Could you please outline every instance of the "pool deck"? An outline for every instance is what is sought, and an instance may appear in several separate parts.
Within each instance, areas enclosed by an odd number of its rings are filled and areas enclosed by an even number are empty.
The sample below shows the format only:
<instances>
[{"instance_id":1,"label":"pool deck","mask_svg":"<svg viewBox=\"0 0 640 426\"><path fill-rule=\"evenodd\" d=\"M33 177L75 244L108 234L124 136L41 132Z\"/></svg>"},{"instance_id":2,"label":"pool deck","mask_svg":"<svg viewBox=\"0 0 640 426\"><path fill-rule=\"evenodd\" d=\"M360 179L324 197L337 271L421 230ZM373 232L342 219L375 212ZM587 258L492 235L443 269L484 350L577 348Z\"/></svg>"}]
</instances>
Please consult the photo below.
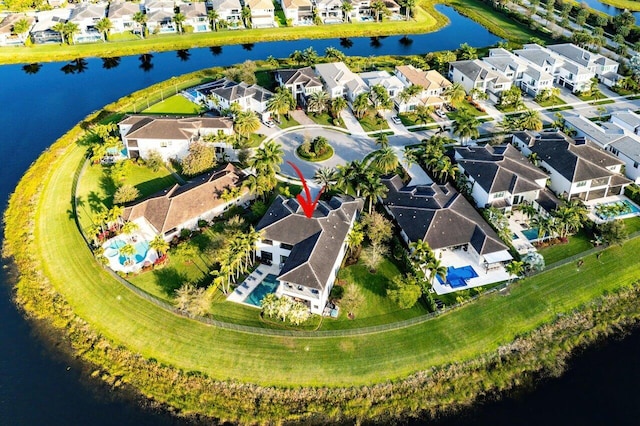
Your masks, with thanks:
<instances>
[{"instance_id":1,"label":"pool deck","mask_svg":"<svg viewBox=\"0 0 640 426\"><path fill-rule=\"evenodd\" d=\"M272 274L277 276L280 272L278 266L261 264L233 291L228 295L227 301L243 304L250 307L259 308L254 305L243 302L246 298L264 279L267 275Z\"/></svg>"},{"instance_id":2,"label":"pool deck","mask_svg":"<svg viewBox=\"0 0 640 426\"><path fill-rule=\"evenodd\" d=\"M631 212L631 213L606 219L602 219L595 214L595 210L597 205L606 204L624 201L628 202L640 210L640 206L639 206L624 195L617 195L584 202L588 209L588 218L598 224L604 223L616 219L625 219L633 217L640 215L640 212Z\"/></svg>"},{"instance_id":3,"label":"pool deck","mask_svg":"<svg viewBox=\"0 0 640 426\"><path fill-rule=\"evenodd\" d=\"M155 262L158 258L156 251L149 247L144 260L130 265L122 265L119 260L120 256L119 253L114 256L108 256L106 250L108 250L113 241L118 240L124 241L128 243L135 245L145 240L147 243L151 240L141 232L137 232L130 235L119 235L108 240L102 245L105 249L105 255L108 261L108 265L112 270L117 272L119 271L127 273L140 271L145 262Z\"/></svg>"},{"instance_id":4,"label":"pool deck","mask_svg":"<svg viewBox=\"0 0 640 426\"><path fill-rule=\"evenodd\" d=\"M457 250L449 250L442 252L441 262L448 267L453 267L458 268L466 266L471 266L479 277L468 279L466 286L453 288L447 284L442 284L436 279L433 285L434 292L439 295L491 284L508 280L510 277L509 273L502 267L486 271L484 267L477 264L477 260L470 254L461 249Z\"/></svg>"},{"instance_id":5,"label":"pool deck","mask_svg":"<svg viewBox=\"0 0 640 426\"><path fill-rule=\"evenodd\" d=\"M509 228L512 234L516 234L517 238L512 240L512 244L520 255L537 250L523 232L529 228L528 221L529 221L528 217L519 211L512 211L508 218Z\"/></svg>"}]
</instances>

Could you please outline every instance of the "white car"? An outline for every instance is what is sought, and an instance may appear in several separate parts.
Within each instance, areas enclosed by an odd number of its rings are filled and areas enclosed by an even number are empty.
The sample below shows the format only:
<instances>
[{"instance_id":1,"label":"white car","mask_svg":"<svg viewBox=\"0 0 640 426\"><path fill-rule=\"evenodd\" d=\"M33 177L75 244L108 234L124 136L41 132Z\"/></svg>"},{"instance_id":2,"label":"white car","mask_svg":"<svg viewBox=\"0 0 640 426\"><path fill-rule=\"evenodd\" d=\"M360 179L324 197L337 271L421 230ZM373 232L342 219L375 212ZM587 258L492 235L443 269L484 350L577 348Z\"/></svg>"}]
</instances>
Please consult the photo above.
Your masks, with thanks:
<instances>
[{"instance_id":1,"label":"white car","mask_svg":"<svg viewBox=\"0 0 640 426\"><path fill-rule=\"evenodd\" d=\"M275 122L271 120L266 120L268 121L264 121L263 123L266 127L271 128L275 126Z\"/></svg>"},{"instance_id":2,"label":"white car","mask_svg":"<svg viewBox=\"0 0 640 426\"><path fill-rule=\"evenodd\" d=\"M399 125L403 122L401 120L399 116L395 116L391 117L391 120L394 124Z\"/></svg>"},{"instance_id":3,"label":"white car","mask_svg":"<svg viewBox=\"0 0 640 426\"><path fill-rule=\"evenodd\" d=\"M443 110L439 109L435 111L437 116L441 118L447 118L446 114Z\"/></svg>"}]
</instances>

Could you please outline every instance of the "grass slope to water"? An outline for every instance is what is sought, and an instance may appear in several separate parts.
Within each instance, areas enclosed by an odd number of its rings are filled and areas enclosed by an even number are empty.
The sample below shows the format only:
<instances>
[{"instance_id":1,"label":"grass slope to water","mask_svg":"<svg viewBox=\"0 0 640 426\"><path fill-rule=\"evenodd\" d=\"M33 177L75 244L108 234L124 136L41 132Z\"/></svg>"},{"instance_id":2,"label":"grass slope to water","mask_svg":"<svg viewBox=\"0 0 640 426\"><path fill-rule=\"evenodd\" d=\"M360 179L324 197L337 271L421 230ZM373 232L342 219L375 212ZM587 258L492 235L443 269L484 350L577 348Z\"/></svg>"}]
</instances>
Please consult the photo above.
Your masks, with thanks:
<instances>
[{"instance_id":1,"label":"grass slope to water","mask_svg":"<svg viewBox=\"0 0 640 426\"><path fill-rule=\"evenodd\" d=\"M423 0L416 9L416 15L414 21L391 21L363 23L351 23L301 27L288 27L272 29L253 29L230 31L152 36L141 40L71 45L34 45L26 47L14 47L0 48L0 64L42 62L69 60L81 57L105 57L124 56L159 51L178 50L199 47L246 44L259 42L306 39L384 36L399 34L416 34L434 31L446 25L449 20L434 9L432 0Z\"/></svg>"},{"instance_id":2,"label":"grass slope to water","mask_svg":"<svg viewBox=\"0 0 640 426\"><path fill-rule=\"evenodd\" d=\"M602 3L610 5L615 7L619 9L626 9L630 11L640 11L640 2L633 0L597 0Z\"/></svg>"},{"instance_id":3,"label":"grass slope to water","mask_svg":"<svg viewBox=\"0 0 640 426\"><path fill-rule=\"evenodd\" d=\"M188 371L200 371L216 379L232 379L266 385L347 386L366 384L404 377L419 370L456 361L463 361L496 349L498 345L512 341L514 337L553 319L558 313L569 311L609 290L614 290L637 279L640 273L635 264L635 254L640 248L640 240L629 241L622 247L614 247L606 251L598 263L593 256L587 257L580 273L570 264L514 285L509 296L492 295L452 312L415 326L374 334L344 337L281 337L249 334L213 327L175 315L139 297L117 283L94 261L67 212L73 174L84 155L84 148L72 147L56 162L51 163L50 175L44 177L42 197L38 206L34 247L41 262L41 270L79 316L116 344L125 345L133 352Z\"/></svg>"}]
</instances>

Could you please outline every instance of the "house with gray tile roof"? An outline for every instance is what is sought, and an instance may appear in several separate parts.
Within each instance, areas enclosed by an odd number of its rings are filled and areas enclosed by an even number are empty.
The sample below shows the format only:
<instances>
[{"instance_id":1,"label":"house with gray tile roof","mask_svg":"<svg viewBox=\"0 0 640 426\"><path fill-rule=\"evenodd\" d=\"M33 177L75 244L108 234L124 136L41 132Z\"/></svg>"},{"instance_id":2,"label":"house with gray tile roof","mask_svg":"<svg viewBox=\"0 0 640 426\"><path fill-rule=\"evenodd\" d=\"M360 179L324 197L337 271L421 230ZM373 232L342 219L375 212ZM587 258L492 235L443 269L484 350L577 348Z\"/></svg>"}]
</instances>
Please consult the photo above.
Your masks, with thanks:
<instances>
[{"instance_id":1,"label":"house with gray tile roof","mask_svg":"<svg viewBox=\"0 0 640 426\"><path fill-rule=\"evenodd\" d=\"M617 72L619 67L619 63L598 53L591 52L585 49L570 43L549 45L548 49L575 63L583 66L595 73L599 80L608 86L614 85L620 77Z\"/></svg>"},{"instance_id":2,"label":"house with gray tile roof","mask_svg":"<svg viewBox=\"0 0 640 426\"><path fill-rule=\"evenodd\" d=\"M232 80L225 78L224 78L195 87L194 90L197 94L196 99L197 102L203 100L207 102L209 107L220 111L227 109L233 104L238 104L243 111L253 111L260 115L263 119L267 119L270 113L266 110L268 100L274 95L270 91L256 84L250 85L244 82L238 83Z\"/></svg>"},{"instance_id":3,"label":"house with gray tile roof","mask_svg":"<svg viewBox=\"0 0 640 426\"><path fill-rule=\"evenodd\" d=\"M0 46L24 45L25 41L29 35L29 30L33 25L36 19L32 16L18 13L12 13L0 19ZM14 25L24 19L27 21L29 25L26 32L22 34L14 34Z\"/></svg>"},{"instance_id":4,"label":"house with gray tile roof","mask_svg":"<svg viewBox=\"0 0 640 426\"><path fill-rule=\"evenodd\" d=\"M519 87L526 93L534 97L543 91L553 87L554 77L537 65L502 48L489 49L489 56L482 59L482 61L489 65L492 69L499 72L508 78L512 80L513 84Z\"/></svg>"},{"instance_id":5,"label":"house with gray tile roof","mask_svg":"<svg viewBox=\"0 0 640 426\"><path fill-rule=\"evenodd\" d=\"M624 162L624 169L625 175L636 183L640 183L640 115L630 111L619 111L612 113L610 122L596 124L581 115L566 114L564 117L565 125L575 131L578 137L583 137L597 145L601 148L610 152Z\"/></svg>"},{"instance_id":6,"label":"house with gray tile roof","mask_svg":"<svg viewBox=\"0 0 640 426\"><path fill-rule=\"evenodd\" d=\"M72 10L68 21L78 25L80 31L76 34L73 35L74 43L94 42L103 39L103 34L95 29L95 25L101 20L106 17L106 5L104 4L81 3L75 6Z\"/></svg>"},{"instance_id":7,"label":"house with gray tile roof","mask_svg":"<svg viewBox=\"0 0 640 426\"><path fill-rule=\"evenodd\" d=\"M359 75L354 73L342 62L334 62L336 63L317 64L315 68L316 74L321 77L325 84L325 88L331 99L344 96L352 103L359 94L367 92L369 88Z\"/></svg>"},{"instance_id":8,"label":"house with gray tile roof","mask_svg":"<svg viewBox=\"0 0 640 426\"><path fill-rule=\"evenodd\" d=\"M347 248L346 239L362 208L364 201L347 196L334 197L328 202L320 201L312 217L308 218L297 200L293 198L288 199L279 195L273 202L255 229L261 232L261 240L257 245L256 253L262 262L279 266L277 295L290 297L305 303L313 314L322 314Z\"/></svg>"},{"instance_id":9,"label":"house with gray tile roof","mask_svg":"<svg viewBox=\"0 0 640 426\"><path fill-rule=\"evenodd\" d=\"M609 152L603 150L596 144L584 137L571 138L562 132L554 131L533 132L527 131L514 133L512 142L523 154L529 156L534 152L540 162L541 168L549 172L550 178L549 187L560 197L568 199L579 199L583 201L589 201L609 196L622 194L625 186L632 182L621 174L624 162Z\"/></svg>"},{"instance_id":10,"label":"house with gray tile roof","mask_svg":"<svg viewBox=\"0 0 640 426\"><path fill-rule=\"evenodd\" d=\"M111 22L113 27L110 32L116 33L120 33L128 31L139 30L141 25L134 21L133 17L137 12L141 12L140 4L126 1L120 1L116 2L114 1L109 4L107 16Z\"/></svg>"},{"instance_id":11,"label":"house with gray tile roof","mask_svg":"<svg viewBox=\"0 0 640 426\"><path fill-rule=\"evenodd\" d=\"M30 32L32 41L36 44L57 43L62 43L62 39L61 34L51 29L58 23L66 23L69 19L71 12L71 8L59 8L54 10L40 11L36 12L36 21Z\"/></svg>"},{"instance_id":12,"label":"house with gray tile roof","mask_svg":"<svg viewBox=\"0 0 640 426\"><path fill-rule=\"evenodd\" d=\"M121 137L129 158L148 158L152 151L158 152L165 162L174 159L179 160L187 156L190 145L198 140L203 136L220 133L230 135L234 133L232 120L228 118L200 117L188 117L184 118L172 117L163 117L140 115L131 115L120 121L118 125Z\"/></svg>"},{"instance_id":13,"label":"house with gray tile roof","mask_svg":"<svg viewBox=\"0 0 640 426\"><path fill-rule=\"evenodd\" d=\"M493 100L497 100L500 94L511 87L513 81L501 73L491 68L491 66L478 59L472 60L464 60L451 62L449 65L448 79L455 83L460 83L468 93L475 89L488 94Z\"/></svg>"},{"instance_id":14,"label":"house with gray tile roof","mask_svg":"<svg viewBox=\"0 0 640 426\"><path fill-rule=\"evenodd\" d=\"M213 10L217 11L219 17L219 21L227 21L230 25L231 28L245 27L242 21L242 6L239 0L210 0L210 3Z\"/></svg>"},{"instance_id":15,"label":"house with gray tile roof","mask_svg":"<svg viewBox=\"0 0 640 426\"><path fill-rule=\"evenodd\" d=\"M204 32L211 31L210 23L207 14L207 9L204 2L196 2L192 3L184 3L179 5L179 10L185 17L184 25L193 27L193 32Z\"/></svg>"},{"instance_id":16,"label":"house with gray tile roof","mask_svg":"<svg viewBox=\"0 0 640 426\"><path fill-rule=\"evenodd\" d=\"M546 188L547 174L534 165L512 145L502 145L504 146L460 147L455 148L455 160L461 172L466 177L472 196L476 203L477 207L483 208L491 206L509 211L514 205L523 204L531 204L541 211L550 206L545 203L544 207L537 202L543 193L547 192L545 199L556 198ZM551 207L556 207L560 202L556 199L556 203Z\"/></svg>"},{"instance_id":17,"label":"house with gray tile roof","mask_svg":"<svg viewBox=\"0 0 640 426\"><path fill-rule=\"evenodd\" d=\"M323 89L323 84L320 78L315 73L311 67L302 67L304 68L292 69L282 69L275 72L274 76L279 85L288 88L296 100L302 106L306 105L307 99L312 93L322 91Z\"/></svg>"},{"instance_id":18,"label":"house with gray tile roof","mask_svg":"<svg viewBox=\"0 0 640 426\"><path fill-rule=\"evenodd\" d=\"M427 242L436 255L445 266L460 266L452 263L456 259L464 259L465 266L473 269L477 276L461 287L467 288L508 279L508 274L505 275L504 264L512 259L507 247L501 240L497 234L470 203L448 183L444 185L433 184L421 186L405 186L401 178L397 175L382 180L389 190L382 202L385 209L394 219L400 228L403 240L408 244L421 240ZM434 282L434 288L439 291Z\"/></svg>"}]
</instances>

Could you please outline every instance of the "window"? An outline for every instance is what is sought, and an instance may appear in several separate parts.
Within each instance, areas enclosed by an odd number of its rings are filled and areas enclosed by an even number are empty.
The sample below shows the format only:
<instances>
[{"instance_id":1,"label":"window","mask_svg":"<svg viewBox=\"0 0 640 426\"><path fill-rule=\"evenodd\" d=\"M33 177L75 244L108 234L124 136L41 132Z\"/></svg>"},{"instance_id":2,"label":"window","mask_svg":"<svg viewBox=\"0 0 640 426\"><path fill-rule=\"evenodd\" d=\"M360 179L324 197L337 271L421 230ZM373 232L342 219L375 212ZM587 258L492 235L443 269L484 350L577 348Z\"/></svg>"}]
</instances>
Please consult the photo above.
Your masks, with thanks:
<instances>
[{"instance_id":1,"label":"window","mask_svg":"<svg viewBox=\"0 0 640 426\"><path fill-rule=\"evenodd\" d=\"M583 187L587 185L587 181L581 181L576 184L576 187Z\"/></svg>"},{"instance_id":2,"label":"window","mask_svg":"<svg viewBox=\"0 0 640 426\"><path fill-rule=\"evenodd\" d=\"M638 162L634 162L633 167L637 169L639 164Z\"/></svg>"},{"instance_id":3,"label":"window","mask_svg":"<svg viewBox=\"0 0 640 426\"><path fill-rule=\"evenodd\" d=\"M506 194L505 191L501 191L501 192L494 193L493 197L494 199L497 198L503 198L505 195Z\"/></svg>"},{"instance_id":4,"label":"window","mask_svg":"<svg viewBox=\"0 0 640 426\"><path fill-rule=\"evenodd\" d=\"M313 289L311 290L312 294L317 294L315 295L319 294L319 291L317 289Z\"/></svg>"},{"instance_id":5,"label":"window","mask_svg":"<svg viewBox=\"0 0 640 426\"><path fill-rule=\"evenodd\" d=\"M280 243L280 247L283 249L288 250L292 250L293 248L293 246L289 244L284 243Z\"/></svg>"},{"instance_id":6,"label":"window","mask_svg":"<svg viewBox=\"0 0 640 426\"><path fill-rule=\"evenodd\" d=\"M273 245L273 241L268 239L263 239L262 242L263 244L268 245Z\"/></svg>"},{"instance_id":7,"label":"window","mask_svg":"<svg viewBox=\"0 0 640 426\"><path fill-rule=\"evenodd\" d=\"M273 254L270 252L262 250L261 253L261 257L263 261L272 261L273 259Z\"/></svg>"},{"instance_id":8,"label":"window","mask_svg":"<svg viewBox=\"0 0 640 426\"><path fill-rule=\"evenodd\" d=\"M163 148L165 148L169 146L171 146L171 141L163 141L160 143L160 147Z\"/></svg>"}]
</instances>

